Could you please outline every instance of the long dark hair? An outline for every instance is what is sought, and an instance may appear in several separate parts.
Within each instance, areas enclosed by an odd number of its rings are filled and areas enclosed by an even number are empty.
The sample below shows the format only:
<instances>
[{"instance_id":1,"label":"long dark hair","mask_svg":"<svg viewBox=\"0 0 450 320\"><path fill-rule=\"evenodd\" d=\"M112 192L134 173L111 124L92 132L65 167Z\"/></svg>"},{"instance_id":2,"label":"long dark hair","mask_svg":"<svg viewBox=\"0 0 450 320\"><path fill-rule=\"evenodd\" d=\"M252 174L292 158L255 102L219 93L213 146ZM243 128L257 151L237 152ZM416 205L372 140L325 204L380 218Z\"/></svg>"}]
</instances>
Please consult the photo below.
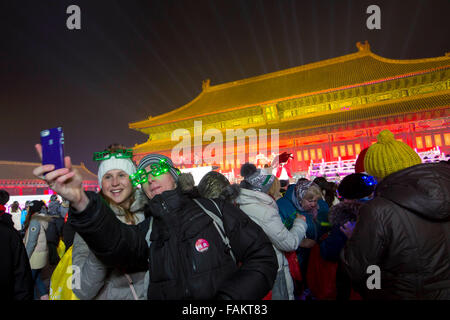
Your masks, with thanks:
<instances>
[{"instance_id":1,"label":"long dark hair","mask_svg":"<svg viewBox=\"0 0 450 320\"><path fill-rule=\"evenodd\" d=\"M29 208L27 211L27 213L23 228L24 232L26 232L28 228L33 215L39 212L31 212Z\"/></svg>"},{"instance_id":2,"label":"long dark hair","mask_svg":"<svg viewBox=\"0 0 450 320\"><path fill-rule=\"evenodd\" d=\"M17 212L17 211L19 208L19 203L16 201L15 200L11 206L11 212Z\"/></svg>"}]
</instances>

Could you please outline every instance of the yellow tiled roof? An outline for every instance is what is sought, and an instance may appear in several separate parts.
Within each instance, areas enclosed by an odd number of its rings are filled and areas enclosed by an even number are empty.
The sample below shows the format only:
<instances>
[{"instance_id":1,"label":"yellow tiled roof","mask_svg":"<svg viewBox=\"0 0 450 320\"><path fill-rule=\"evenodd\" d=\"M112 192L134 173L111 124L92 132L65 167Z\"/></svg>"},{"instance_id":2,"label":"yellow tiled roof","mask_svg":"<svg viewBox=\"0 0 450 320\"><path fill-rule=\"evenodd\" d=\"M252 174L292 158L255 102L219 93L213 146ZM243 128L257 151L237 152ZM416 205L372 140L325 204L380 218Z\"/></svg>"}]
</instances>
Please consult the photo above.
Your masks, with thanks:
<instances>
[{"instance_id":1,"label":"yellow tiled roof","mask_svg":"<svg viewBox=\"0 0 450 320\"><path fill-rule=\"evenodd\" d=\"M40 163L30 162L4 161L0 161L0 179L25 180L35 180L37 179L32 172L33 172L33 169L41 165ZM97 182L97 176L86 168L82 162L81 165L73 165L74 168L78 170L78 171L82 177L83 181L93 181Z\"/></svg>"},{"instance_id":2,"label":"yellow tiled roof","mask_svg":"<svg viewBox=\"0 0 450 320\"><path fill-rule=\"evenodd\" d=\"M330 111L309 115L283 122L278 122L264 127L267 129L279 129L280 134L294 131L303 130L308 131L316 129L366 120L377 119L385 117L392 117L398 115L409 114L440 109L444 109L445 113L444 117L450 116L450 93L447 91L441 91L415 96L405 97L400 99L383 101L375 103L362 105L354 107L347 111L338 110L330 112ZM133 149L137 153L141 153L154 152L162 150L169 150L179 142L177 141L152 141L137 146Z\"/></svg>"},{"instance_id":3,"label":"yellow tiled roof","mask_svg":"<svg viewBox=\"0 0 450 320\"><path fill-rule=\"evenodd\" d=\"M142 128L157 126L182 120L206 116L212 114L229 111L277 101L286 98L325 92L359 84L369 84L373 81L394 78L400 76L446 68L450 68L450 55L434 58L407 60L394 60L381 57L370 51L368 44L357 43L358 52L340 57L309 64L259 76L209 87L209 82L205 83L202 92L193 100L187 104L173 111L141 121L129 124L130 128L138 130Z\"/></svg>"}]
</instances>

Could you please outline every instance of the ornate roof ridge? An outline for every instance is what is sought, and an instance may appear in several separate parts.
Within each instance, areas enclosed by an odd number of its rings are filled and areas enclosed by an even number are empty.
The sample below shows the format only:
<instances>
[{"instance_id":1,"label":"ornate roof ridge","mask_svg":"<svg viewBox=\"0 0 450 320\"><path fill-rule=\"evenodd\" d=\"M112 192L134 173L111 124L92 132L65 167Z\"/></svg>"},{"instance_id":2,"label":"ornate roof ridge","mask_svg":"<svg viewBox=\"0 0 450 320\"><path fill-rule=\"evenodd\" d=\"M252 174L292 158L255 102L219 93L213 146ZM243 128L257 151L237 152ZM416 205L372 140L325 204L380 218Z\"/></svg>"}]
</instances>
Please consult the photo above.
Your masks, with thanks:
<instances>
[{"instance_id":1,"label":"ornate roof ridge","mask_svg":"<svg viewBox=\"0 0 450 320\"><path fill-rule=\"evenodd\" d=\"M449 60L450 64L450 55L445 55L437 57L413 59L396 59L386 58L376 54L370 50L370 45L366 40L364 43L358 42L355 44L359 51L341 56L319 61L314 62L303 65L277 71L265 74L234 81L211 86L209 83L209 79L206 79L207 85L203 85L203 91L210 92L253 82L277 77L283 75L309 70L338 63L360 58L365 56L369 56L382 62L389 63L409 64Z\"/></svg>"},{"instance_id":2,"label":"ornate roof ridge","mask_svg":"<svg viewBox=\"0 0 450 320\"><path fill-rule=\"evenodd\" d=\"M277 78L323 67L336 65L343 62L354 61L361 58L369 57L379 62L390 64L405 65L411 65L434 62L440 62L444 61L447 65L436 67L427 66L419 71L404 73L400 73L395 76L392 75L386 78L381 78L358 83L350 85L345 85L317 91L306 92L294 96L306 96L330 91L335 91L354 86L370 84L370 83L380 81L384 79L389 80L399 77L408 76L450 68L450 54L446 54L439 57L403 60L386 58L371 52L369 42L356 42L357 52L352 53L341 56L314 62L307 64L256 76L234 81L211 86L209 79L204 80L202 84L202 90L200 94L186 104L168 112L136 122L129 123L129 128L138 130L143 127L150 126L154 126L179 121L175 119L169 120L171 116L176 115L194 105L206 95L224 90L238 88L245 85ZM223 110L222 112L241 109L255 105L260 102L255 102L255 104L238 105L231 109ZM198 116L201 114L195 114L188 117L190 119ZM217 113L218 109L209 113ZM277 101L281 99L277 98L272 101Z\"/></svg>"}]
</instances>

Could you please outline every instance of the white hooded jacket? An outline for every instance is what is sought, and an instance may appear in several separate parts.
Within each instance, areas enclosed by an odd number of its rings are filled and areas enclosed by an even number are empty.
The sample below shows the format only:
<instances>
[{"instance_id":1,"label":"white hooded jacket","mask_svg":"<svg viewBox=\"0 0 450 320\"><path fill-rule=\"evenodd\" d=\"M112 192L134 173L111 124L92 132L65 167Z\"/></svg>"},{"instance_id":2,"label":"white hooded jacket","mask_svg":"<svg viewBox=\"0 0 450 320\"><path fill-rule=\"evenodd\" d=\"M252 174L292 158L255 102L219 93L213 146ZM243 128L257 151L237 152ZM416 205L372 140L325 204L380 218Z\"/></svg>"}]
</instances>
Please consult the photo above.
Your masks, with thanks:
<instances>
[{"instance_id":1,"label":"white hooded jacket","mask_svg":"<svg viewBox=\"0 0 450 320\"><path fill-rule=\"evenodd\" d=\"M307 225L305 221L299 218L295 219L292 228L289 230L285 227L278 212L278 207L275 200L267 194L257 191L250 190L241 188L240 196L235 200L242 211L243 211L256 223L261 227L271 241L276 253L279 267L277 272L284 271L289 298L291 301L293 298L293 282L290 274L288 262L283 252L295 251L299 246L306 233Z\"/></svg>"}]
</instances>

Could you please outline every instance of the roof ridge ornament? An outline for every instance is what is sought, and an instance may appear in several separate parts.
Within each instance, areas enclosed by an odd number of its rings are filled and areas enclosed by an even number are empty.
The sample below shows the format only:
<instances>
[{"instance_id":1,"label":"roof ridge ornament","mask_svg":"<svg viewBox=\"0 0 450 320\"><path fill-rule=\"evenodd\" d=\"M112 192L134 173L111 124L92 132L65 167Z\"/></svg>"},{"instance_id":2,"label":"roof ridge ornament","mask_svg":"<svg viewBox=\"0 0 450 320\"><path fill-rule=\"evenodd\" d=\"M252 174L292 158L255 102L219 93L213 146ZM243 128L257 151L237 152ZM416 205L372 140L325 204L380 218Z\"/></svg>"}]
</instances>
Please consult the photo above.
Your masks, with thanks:
<instances>
[{"instance_id":1,"label":"roof ridge ornament","mask_svg":"<svg viewBox=\"0 0 450 320\"><path fill-rule=\"evenodd\" d=\"M363 52L367 51L370 52L370 45L366 39L363 43L358 41L356 44L357 49L358 47L359 52Z\"/></svg>"},{"instance_id":2,"label":"roof ridge ornament","mask_svg":"<svg viewBox=\"0 0 450 320\"><path fill-rule=\"evenodd\" d=\"M207 80L203 80L202 83L202 90L204 91L210 87L210 79L205 79Z\"/></svg>"}]
</instances>

